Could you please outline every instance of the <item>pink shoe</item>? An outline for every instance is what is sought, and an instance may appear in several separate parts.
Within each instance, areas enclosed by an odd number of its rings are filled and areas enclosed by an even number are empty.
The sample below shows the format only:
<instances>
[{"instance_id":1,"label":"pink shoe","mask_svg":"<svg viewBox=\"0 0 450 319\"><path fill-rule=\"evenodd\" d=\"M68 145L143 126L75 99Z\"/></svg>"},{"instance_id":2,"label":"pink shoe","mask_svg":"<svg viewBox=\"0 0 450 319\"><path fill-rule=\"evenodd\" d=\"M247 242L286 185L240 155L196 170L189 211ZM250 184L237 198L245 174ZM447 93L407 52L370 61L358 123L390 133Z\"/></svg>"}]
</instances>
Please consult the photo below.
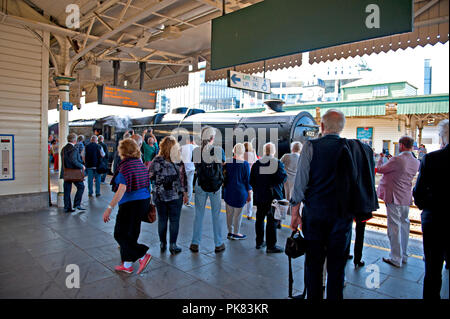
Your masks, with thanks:
<instances>
[{"instance_id":1,"label":"pink shoe","mask_svg":"<svg viewBox=\"0 0 450 319\"><path fill-rule=\"evenodd\" d=\"M150 261L152 257L150 254L147 254L143 257L145 258L141 261L140 259L139 262L140 264L137 274L139 274L143 271Z\"/></svg>"},{"instance_id":2,"label":"pink shoe","mask_svg":"<svg viewBox=\"0 0 450 319\"><path fill-rule=\"evenodd\" d=\"M123 262L121 265L117 266L115 266L115 270L117 271L126 272L124 273L129 273L129 274L133 272L134 271L133 267L129 267L129 268L124 267Z\"/></svg>"}]
</instances>

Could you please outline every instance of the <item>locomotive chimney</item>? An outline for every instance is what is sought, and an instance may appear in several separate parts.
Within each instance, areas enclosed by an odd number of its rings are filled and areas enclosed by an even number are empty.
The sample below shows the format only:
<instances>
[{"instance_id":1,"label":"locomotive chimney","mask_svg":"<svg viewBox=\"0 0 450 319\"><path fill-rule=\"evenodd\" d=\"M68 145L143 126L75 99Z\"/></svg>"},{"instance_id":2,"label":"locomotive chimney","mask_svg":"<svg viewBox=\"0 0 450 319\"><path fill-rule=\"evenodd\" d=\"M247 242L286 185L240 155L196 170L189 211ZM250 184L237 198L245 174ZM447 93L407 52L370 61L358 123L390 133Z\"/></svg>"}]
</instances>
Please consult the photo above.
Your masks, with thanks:
<instances>
[{"instance_id":1,"label":"locomotive chimney","mask_svg":"<svg viewBox=\"0 0 450 319\"><path fill-rule=\"evenodd\" d=\"M284 112L283 108L282 107L285 103L283 100L279 99L270 99L272 100L267 100L263 102L272 110L276 112Z\"/></svg>"}]
</instances>

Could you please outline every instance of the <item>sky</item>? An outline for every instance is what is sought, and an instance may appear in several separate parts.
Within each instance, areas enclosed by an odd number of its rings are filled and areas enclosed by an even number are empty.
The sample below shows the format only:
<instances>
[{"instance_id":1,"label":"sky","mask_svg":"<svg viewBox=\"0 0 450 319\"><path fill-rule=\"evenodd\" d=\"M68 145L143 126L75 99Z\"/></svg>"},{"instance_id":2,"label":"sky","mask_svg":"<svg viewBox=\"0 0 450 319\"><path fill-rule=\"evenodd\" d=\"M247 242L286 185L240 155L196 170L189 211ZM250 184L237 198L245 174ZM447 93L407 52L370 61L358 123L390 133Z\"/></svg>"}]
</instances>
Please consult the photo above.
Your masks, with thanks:
<instances>
[{"instance_id":1,"label":"sky","mask_svg":"<svg viewBox=\"0 0 450 319\"><path fill-rule=\"evenodd\" d=\"M418 88L418 94L422 96L424 88L424 59L431 59L432 73L432 94L449 93L449 42L444 44L438 43L433 46L428 45L411 49L383 52L378 54L364 55L363 58L371 69L370 78L380 80L380 82L388 80L405 80ZM69 121L80 119L94 119L112 115L136 117L141 117L153 114L154 110L147 110L143 111L140 109L100 105L96 103L91 103L87 104L82 104L81 110L75 109L69 112ZM344 59L310 65L304 64L299 67L267 72L266 76L273 81L279 81L294 77L311 73L322 73L330 66L340 65L358 58L351 58ZM49 125L59 121L59 113L55 110L49 110Z\"/></svg>"},{"instance_id":2,"label":"sky","mask_svg":"<svg viewBox=\"0 0 450 319\"><path fill-rule=\"evenodd\" d=\"M387 53L382 52L378 54L365 55L362 57L373 71L369 73L370 78L375 79L379 79L380 83L386 80L403 80L407 81L418 88L418 94L422 96L424 89L424 59L431 59L432 73L432 94L449 93L449 42L444 44L428 45L424 47L409 48L405 50L390 51ZM302 76L305 72L310 73L325 74L329 66L335 67L351 61L359 61L359 57L354 58L350 58L318 63L307 65L303 64L299 67L286 69L277 71L267 72L266 76L271 78L272 81L279 81L290 77L291 78Z\"/></svg>"}]
</instances>

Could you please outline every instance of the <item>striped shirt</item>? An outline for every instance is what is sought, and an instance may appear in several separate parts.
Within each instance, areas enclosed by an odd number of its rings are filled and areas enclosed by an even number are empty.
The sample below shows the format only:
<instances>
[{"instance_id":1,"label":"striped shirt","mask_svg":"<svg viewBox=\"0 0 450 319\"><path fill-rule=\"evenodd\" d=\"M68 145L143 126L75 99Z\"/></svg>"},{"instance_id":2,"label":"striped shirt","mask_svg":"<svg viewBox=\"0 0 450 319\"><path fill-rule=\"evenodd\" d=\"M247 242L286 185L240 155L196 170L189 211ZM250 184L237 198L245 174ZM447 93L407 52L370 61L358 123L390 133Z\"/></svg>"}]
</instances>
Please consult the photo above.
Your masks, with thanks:
<instances>
[{"instance_id":1,"label":"striped shirt","mask_svg":"<svg viewBox=\"0 0 450 319\"><path fill-rule=\"evenodd\" d=\"M126 185L127 187L126 192L132 192L142 188L149 188L149 174L147 169L140 159L130 158L132 159L126 159L121 162L119 167L119 171L124 177L126 181Z\"/></svg>"}]
</instances>

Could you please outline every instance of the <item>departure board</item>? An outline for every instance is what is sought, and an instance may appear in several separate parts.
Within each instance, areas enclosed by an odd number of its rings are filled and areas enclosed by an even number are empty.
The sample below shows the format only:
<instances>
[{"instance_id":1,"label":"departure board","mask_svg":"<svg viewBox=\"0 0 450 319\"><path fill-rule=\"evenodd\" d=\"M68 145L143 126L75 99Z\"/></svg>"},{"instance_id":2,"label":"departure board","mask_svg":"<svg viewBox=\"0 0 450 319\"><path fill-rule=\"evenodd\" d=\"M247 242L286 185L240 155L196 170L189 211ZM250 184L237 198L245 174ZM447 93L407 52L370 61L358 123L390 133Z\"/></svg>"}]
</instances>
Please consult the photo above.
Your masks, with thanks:
<instances>
[{"instance_id":1,"label":"departure board","mask_svg":"<svg viewBox=\"0 0 450 319\"><path fill-rule=\"evenodd\" d=\"M155 109L156 105L156 92L147 91L132 89L118 87L106 85L100 85L102 86L97 86L98 90L98 104L119 106L132 107L144 109Z\"/></svg>"}]
</instances>

